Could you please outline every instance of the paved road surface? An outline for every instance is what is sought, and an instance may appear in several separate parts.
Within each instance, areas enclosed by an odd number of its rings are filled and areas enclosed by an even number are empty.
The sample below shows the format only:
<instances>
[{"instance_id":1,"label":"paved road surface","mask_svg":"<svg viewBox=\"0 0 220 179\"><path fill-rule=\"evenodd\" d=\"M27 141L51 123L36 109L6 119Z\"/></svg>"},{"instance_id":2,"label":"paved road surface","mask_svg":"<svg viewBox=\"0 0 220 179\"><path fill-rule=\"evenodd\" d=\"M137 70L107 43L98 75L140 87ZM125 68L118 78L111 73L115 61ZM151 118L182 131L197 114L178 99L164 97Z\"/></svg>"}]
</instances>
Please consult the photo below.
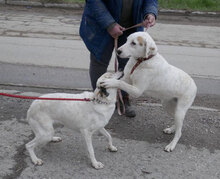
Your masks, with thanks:
<instances>
[{"instance_id":1,"label":"paved road surface","mask_svg":"<svg viewBox=\"0 0 220 179\"><path fill-rule=\"evenodd\" d=\"M51 143L41 149L37 150L37 154L43 159L45 163L42 167L37 167L32 164L28 155L24 148L24 144L32 139L33 135L25 119L27 110L30 105L31 101L16 99L10 99L6 97L0 97L0 107L1 111L0 120L0 156L1 160L0 169L0 175L2 179L21 178L32 178L36 179L43 178L63 179L76 178L110 178L174 178L211 178L216 179L220 177L220 173L219 169L220 163L220 96L208 96L198 95L192 108L188 112L184 124L182 136L175 150L171 153L164 152L163 149L173 136L163 134L162 130L172 122L167 115L163 111L159 102L155 99L145 98L132 101L137 112L137 116L131 119L115 114L106 128L110 131L113 137L113 142L118 148L118 153L110 153L106 148L107 144L105 138L99 135L94 135L93 140L96 155L97 159L105 164L105 168L98 171L91 168L89 159L86 156L85 148L82 137L77 133L71 131L65 128L61 125L56 125L56 135L62 137L63 141L59 143ZM64 91L73 93L73 90L60 90L24 87L1 86L1 89L5 89L3 92L13 93L25 95L37 95L50 92Z\"/></svg>"}]
</instances>

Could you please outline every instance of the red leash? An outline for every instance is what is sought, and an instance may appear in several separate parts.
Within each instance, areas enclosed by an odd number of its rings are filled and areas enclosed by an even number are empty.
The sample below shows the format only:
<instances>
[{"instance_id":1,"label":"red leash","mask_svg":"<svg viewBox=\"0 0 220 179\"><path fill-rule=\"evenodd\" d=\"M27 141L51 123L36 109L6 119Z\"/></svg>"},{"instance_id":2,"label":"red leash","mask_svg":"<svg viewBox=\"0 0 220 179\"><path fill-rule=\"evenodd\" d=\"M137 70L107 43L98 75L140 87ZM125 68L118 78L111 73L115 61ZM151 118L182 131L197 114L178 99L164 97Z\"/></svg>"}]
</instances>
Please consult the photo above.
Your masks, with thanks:
<instances>
[{"instance_id":1,"label":"red leash","mask_svg":"<svg viewBox=\"0 0 220 179\"><path fill-rule=\"evenodd\" d=\"M4 93L0 93L1 96L5 96L15 98L25 99L34 100L58 100L73 101L85 101L89 102L94 100L93 99L85 98L81 99L71 98L49 98L43 97L29 96L17 95Z\"/></svg>"}]
</instances>

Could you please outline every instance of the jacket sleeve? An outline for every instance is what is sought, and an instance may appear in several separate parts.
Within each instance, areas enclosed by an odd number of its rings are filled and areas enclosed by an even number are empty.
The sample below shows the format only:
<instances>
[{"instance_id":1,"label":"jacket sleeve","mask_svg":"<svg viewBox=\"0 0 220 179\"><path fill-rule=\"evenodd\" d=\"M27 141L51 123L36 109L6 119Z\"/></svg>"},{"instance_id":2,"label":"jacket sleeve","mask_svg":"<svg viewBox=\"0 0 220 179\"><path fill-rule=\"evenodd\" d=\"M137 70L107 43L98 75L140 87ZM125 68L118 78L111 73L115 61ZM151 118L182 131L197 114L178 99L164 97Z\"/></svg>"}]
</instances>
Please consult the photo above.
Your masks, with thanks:
<instances>
[{"instance_id":1,"label":"jacket sleeve","mask_svg":"<svg viewBox=\"0 0 220 179\"><path fill-rule=\"evenodd\" d=\"M154 14L157 19L158 11L158 0L144 0L143 9L143 13L144 17L148 14Z\"/></svg>"},{"instance_id":2,"label":"jacket sleeve","mask_svg":"<svg viewBox=\"0 0 220 179\"><path fill-rule=\"evenodd\" d=\"M89 10L91 15L97 22L101 27L101 28L106 29L107 27L115 22L114 18L112 16L108 10L103 2L104 1L98 0L86 0L86 4Z\"/></svg>"}]
</instances>

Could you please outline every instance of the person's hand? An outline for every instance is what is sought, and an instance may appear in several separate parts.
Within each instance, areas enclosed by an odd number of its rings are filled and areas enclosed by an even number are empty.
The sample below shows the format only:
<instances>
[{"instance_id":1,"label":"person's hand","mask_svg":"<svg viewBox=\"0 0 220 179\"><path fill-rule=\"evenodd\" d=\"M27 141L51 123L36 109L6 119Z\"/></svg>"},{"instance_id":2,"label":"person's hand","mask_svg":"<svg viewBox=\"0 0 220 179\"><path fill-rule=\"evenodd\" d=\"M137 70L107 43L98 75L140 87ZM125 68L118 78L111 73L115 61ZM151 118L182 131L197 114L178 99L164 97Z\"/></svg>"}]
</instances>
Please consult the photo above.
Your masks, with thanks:
<instances>
[{"instance_id":1,"label":"person's hand","mask_svg":"<svg viewBox=\"0 0 220 179\"><path fill-rule=\"evenodd\" d=\"M143 22L144 27L147 28L154 26L156 22L155 16L152 14L148 14L144 21Z\"/></svg>"},{"instance_id":2,"label":"person's hand","mask_svg":"<svg viewBox=\"0 0 220 179\"><path fill-rule=\"evenodd\" d=\"M126 28L124 28L118 24L116 23L112 28L108 30L109 34L114 38L118 38L119 36L123 34L123 30Z\"/></svg>"}]
</instances>

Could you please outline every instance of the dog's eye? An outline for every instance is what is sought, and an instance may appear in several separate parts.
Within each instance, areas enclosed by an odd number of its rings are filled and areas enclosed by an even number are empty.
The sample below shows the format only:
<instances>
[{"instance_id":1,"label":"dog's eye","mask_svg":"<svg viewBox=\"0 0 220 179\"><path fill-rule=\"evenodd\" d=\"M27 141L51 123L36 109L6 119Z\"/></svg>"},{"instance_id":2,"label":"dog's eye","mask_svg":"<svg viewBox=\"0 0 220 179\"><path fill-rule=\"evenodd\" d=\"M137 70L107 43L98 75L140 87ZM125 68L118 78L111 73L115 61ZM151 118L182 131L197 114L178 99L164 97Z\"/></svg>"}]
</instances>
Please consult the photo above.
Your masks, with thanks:
<instances>
[{"instance_id":1,"label":"dog's eye","mask_svg":"<svg viewBox=\"0 0 220 179\"><path fill-rule=\"evenodd\" d=\"M132 46L135 46L136 44L133 40L131 43Z\"/></svg>"}]
</instances>

